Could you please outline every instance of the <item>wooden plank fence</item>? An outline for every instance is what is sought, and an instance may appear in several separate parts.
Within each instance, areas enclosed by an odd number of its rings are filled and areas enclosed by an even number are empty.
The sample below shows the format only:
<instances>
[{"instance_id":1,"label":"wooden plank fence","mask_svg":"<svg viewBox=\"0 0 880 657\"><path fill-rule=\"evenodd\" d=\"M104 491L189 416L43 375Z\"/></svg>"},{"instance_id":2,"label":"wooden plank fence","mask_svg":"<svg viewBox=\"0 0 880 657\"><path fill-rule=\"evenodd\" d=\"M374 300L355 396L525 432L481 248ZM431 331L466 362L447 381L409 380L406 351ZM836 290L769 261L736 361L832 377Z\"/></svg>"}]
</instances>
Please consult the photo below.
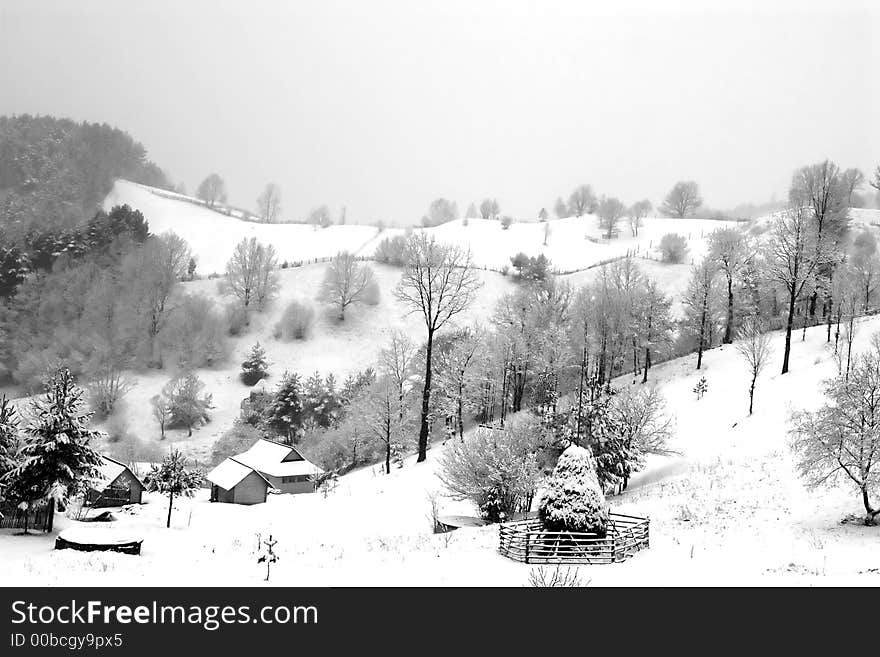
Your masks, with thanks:
<instances>
[{"instance_id":1,"label":"wooden plank fence","mask_svg":"<svg viewBox=\"0 0 880 657\"><path fill-rule=\"evenodd\" d=\"M561 532L544 530L540 520L528 519L500 524L499 529L499 552L508 558L525 563L544 564L608 564L624 561L638 551L649 548L649 519L612 513L606 536L602 537L594 533L580 532Z\"/></svg>"},{"instance_id":2,"label":"wooden plank fence","mask_svg":"<svg viewBox=\"0 0 880 657\"><path fill-rule=\"evenodd\" d=\"M37 531L52 532L55 508L54 499L51 502L37 509L30 509L26 512L11 503L0 503L0 529L20 529L24 530L27 522L27 529Z\"/></svg>"}]
</instances>

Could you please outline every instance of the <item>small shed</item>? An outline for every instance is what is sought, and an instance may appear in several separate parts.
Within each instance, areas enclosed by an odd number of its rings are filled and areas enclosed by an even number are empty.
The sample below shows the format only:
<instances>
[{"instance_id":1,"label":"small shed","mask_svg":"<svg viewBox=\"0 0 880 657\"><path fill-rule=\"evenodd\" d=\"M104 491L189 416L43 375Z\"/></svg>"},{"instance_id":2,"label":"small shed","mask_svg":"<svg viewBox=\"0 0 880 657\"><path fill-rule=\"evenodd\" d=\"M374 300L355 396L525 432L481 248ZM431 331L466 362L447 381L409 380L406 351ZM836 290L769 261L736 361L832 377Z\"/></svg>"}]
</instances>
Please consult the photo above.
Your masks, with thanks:
<instances>
[{"instance_id":1,"label":"small shed","mask_svg":"<svg viewBox=\"0 0 880 657\"><path fill-rule=\"evenodd\" d=\"M141 479L137 477L128 465L102 454L102 463L99 467L99 474L93 481L91 486L86 495L86 503L93 508L120 506L131 504L140 504L145 486Z\"/></svg>"},{"instance_id":2,"label":"small shed","mask_svg":"<svg viewBox=\"0 0 880 657\"><path fill-rule=\"evenodd\" d=\"M248 505L266 502L270 482L254 469L238 461L234 458L227 458L212 470L205 478L211 483L211 501Z\"/></svg>"}]
</instances>

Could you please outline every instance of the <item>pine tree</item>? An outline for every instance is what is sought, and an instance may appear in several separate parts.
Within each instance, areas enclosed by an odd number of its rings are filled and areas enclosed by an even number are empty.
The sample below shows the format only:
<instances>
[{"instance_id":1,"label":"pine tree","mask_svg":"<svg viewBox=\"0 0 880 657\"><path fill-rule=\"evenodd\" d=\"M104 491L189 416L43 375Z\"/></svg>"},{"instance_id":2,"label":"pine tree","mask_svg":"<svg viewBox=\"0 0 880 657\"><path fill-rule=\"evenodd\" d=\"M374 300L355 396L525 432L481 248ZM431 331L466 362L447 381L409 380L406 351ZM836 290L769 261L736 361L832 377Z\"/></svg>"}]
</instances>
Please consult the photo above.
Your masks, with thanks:
<instances>
[{"instance_id":1,"label":"pine tree","mask_svg":"<svg viewBox=\"0 0 880 657\"><path fill-rule=\"evenodd\" d=\"M252 347L247 358L242 362L240 378L245 385L252 386L262 379L269 375L269 363L266 357L265 351L257 341Z\"/></svg>"},{"instance_id":2,"label":"pine tree","mask_svg":"<svg viewBox=\"0 0 880 657\"><path fill-rule=\"evenodd\" d=\"M88 428L92 413L87 410L83 389L78 386L68 368L60 368L45 383L45 395L32 403L30 423L25 427L24 442L19 453L18 466L6 477L10 483L7 494L26 508L56 498L64 499L82 491L86 483L98 474L98 467L102 462L101 457L89 444L92 439L98 437L100 432Z\"/></svg>"},{"instance_id":3,"label":"pine tree","mask_svg":"<svg viewBox=\"0 0 880 657\"><path fill-rule=\"evenodd\" d=\"M145 481L147 488L150 492L157 492L169 496L169 503L166 527L170 528L174 497L192 497L200 485L202 478L202 473L196 470L191 471L186 469L186 460L179 450L172 450L168 456L164 457L161 465L152 467L151 471L146 475Z\"/></svg>"},{"instance_id":4,"label":"pine tree","mask_svg":"<svg viewBox=\"0 0 880 657\"><path fill-rule=\"evenodd\" d=\"M303 422L303 394L302 385L297 374L285 372L267 412L267 420L270 427L278 434L284 436L288 444L297 442Z\"/></svg>"},{"instance_id":5,"label":"pine tree","mask_svg":"<svg viewBox=\"0 0 880 657\"><path fill-rule=\"evenodd\" d=\"M5 395L0 398L0 493L2 493L5 475L15 469L20 438L19 433L19 418L9 399Z\"/></svg>"}]
</instances>

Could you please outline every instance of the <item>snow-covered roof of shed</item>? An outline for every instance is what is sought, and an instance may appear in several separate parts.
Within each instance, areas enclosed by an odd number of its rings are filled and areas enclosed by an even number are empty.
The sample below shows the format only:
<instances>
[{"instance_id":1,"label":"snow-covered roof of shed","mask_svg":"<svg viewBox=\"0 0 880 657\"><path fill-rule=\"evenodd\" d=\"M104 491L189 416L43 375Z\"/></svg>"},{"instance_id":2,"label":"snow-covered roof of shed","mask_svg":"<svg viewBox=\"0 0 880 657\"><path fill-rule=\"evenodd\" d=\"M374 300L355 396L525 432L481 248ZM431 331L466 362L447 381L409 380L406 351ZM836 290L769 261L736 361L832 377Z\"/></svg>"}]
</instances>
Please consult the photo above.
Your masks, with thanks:
<instances>
[{"instance_id":1,"label":"snow-covered roof of shed","mask_svg":"<svg viewBox=\"0 0 880 657\"><path fill-rule=\"evenodd\" d=\"M98 466L98 474L93 480L93 489L100 491L114 482L123 472L129 468L123 463L105 455L101 455L102 460L102 464ZM143 483L132 471L132 475L143 485Z\"/></svg>"},{"instance_id":2,"label":"snow-covered roof of shed","mask_svg":"<svg viewBox=\"0 0 880 657\"><path fill-rule=\"evenodd\" d=\"M260 439L247 451L235 456L234 459L262 473L277 477L318 474L324 472L321 468L305 459L294 447L264 439Z\"/></svg>"},{"instance_id":3,"label":"snow-covered roof of shed","mask_svg":"<svg viewBox=\"0 0 880 657\"><path fill-rule=\"evenodd\" d=\"M206 479L212 483L226 490L230 490L256 470L243 464L233 458L227 458L206 475ZM264 479L259 473L255 473L262 479Z\"/></svg>"}]
</instances>

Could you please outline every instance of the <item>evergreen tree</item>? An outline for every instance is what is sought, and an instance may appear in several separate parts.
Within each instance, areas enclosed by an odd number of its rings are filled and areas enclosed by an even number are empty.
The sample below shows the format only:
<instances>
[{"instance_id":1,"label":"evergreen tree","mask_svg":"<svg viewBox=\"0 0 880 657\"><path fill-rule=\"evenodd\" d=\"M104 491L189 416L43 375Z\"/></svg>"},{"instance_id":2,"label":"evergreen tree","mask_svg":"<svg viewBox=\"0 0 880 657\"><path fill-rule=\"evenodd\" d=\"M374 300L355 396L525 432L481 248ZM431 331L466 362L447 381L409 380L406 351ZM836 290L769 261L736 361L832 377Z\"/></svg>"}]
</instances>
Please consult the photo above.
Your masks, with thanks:
<instances>
[{"instance_id":1,"label":"evergreen tree","mask_svg":"<svg viewBox=\"0 0 880 657\"><path fill-rule=\"evenodd\" d=\"M19 418L9 399L5 395L0 398L0 493L3 489L5 475L15 469L20 438L19 433Z\"/></svg>"},{"instance_id":2,"label":"evergreen tree","mask_svg":"<svg viewBox=\"0 0 880 657\"><path fill-rule=\"evenodd\" d=\"M64 499L83 490L85 484L98 474L98 467L102 462L101 457L89 444L92 439L98 437L100 432L88 428L92 413L87 410L83 389L78 386L68 368L60 368L45 383L45 396L33 402L30 421L25 428L24 442L19 453L18 466L6 476L10 484L7 494L26 508L56 498Z\"/></svg>"},{"instance_id":3,"label":"evergreen tree","mask_svg":"<svg viewBox=\"0 0 880 657\"><path fill-rule=\"evenodd\" d=\"M172 450L169 455L164 457L160 466L154 465L145 478L147 489L151 492L157 492L169 496L169 503L166 527L170 528L174 497L192 497L200 485L202 478L202 473L196 470L192 471L186 469L186 460L179 450Z\"/></svg>"},{"instance_id":4,"label":"evergreen tree","mask_svg":"<svg viewBox=\"0 0 880 657\"><path fill-rule=\"evenodd\" d=\"M539 516L544 527L549 531L593 532L605 537L609 514L608 508L599 483L590 450L572 444L562 454L548 482L546 491L539 504Z\"/></svg>"},{"instance_id":5,"label":"evergreen tree","mask_svg":"<svg viewBox=\"0 0 880 657\"><path fill-rule=\"evenodd\" d=\"M302 385L297 374L285 372L267 412L267 421L272 430L284 437L288 443L294 443L298 441L303 419L303 394Z\"/></svg>"},{"instance_id":6,"label":"evergreen tree","mask_svg":"<svg viewBox=\"0 0 880 657\"><path fill-rule=\"evenodd\" d=\"M242 364L242 370L240 376L242 381L245 385L252 386L262 379L269 375L269 363L266 357L265 351L258 342L253 345L248 356Z\"/></svg>"}]
</instances>

